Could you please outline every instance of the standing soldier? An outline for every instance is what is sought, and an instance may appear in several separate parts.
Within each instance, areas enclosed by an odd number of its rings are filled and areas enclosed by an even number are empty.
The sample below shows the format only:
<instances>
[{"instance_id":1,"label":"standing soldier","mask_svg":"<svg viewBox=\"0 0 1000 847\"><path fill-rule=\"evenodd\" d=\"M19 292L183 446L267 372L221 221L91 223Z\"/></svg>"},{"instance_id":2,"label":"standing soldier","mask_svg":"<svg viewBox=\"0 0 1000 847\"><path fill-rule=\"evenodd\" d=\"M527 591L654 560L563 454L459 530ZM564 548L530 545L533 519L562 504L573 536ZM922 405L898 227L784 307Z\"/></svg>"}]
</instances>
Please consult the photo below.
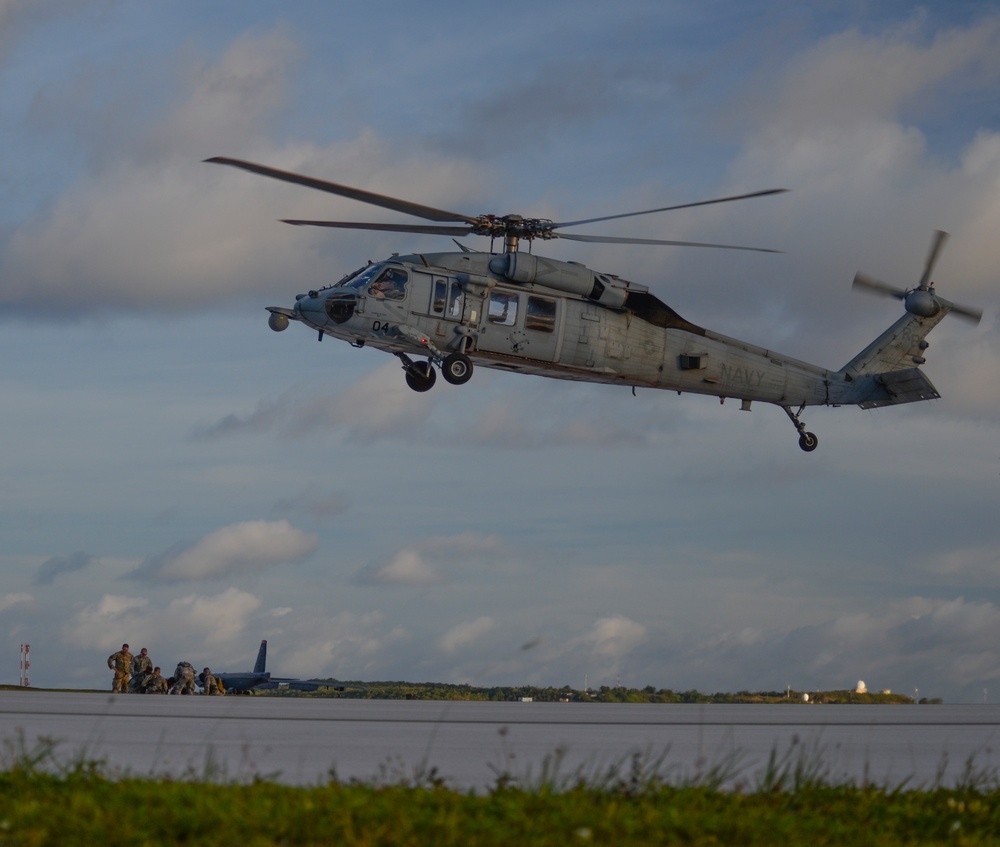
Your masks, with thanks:
<instances>
[{"instance_id":1,"label":"standing soldier","mask_svg":"<svg viewBox=\"0 0 1000 847\"><path fill-rule=\"evenodd\" d=\"M129 645L124 643L121 650L108 657L108 667L114 671L114 675L112 689L112 693L127 693L127 689L132 660L132 656L129 651Z\"/></svg>"},{"instance_id":2,"label":"standing soldier","mask_svg":"<svg viewBox=\"0 0 1000 847\"><path fill-rule=\"evenodd\" d=\"M142 647L139 655L135 656L131 659L131 671L132 679L129 686L130 692L141 692L143 686L147 678L152 671L152 663L149 657L147 647Z\"/></svg>"}]
</instances>

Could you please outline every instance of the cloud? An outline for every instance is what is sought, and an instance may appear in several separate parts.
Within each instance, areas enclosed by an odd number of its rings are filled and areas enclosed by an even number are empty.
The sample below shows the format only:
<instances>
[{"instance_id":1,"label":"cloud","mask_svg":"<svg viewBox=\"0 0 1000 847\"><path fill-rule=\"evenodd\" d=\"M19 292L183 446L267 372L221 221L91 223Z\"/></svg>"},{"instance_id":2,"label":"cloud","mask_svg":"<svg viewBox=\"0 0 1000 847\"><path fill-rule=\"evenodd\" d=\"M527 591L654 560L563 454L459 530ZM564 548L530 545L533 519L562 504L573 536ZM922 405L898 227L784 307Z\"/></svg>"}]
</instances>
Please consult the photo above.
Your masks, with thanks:
<instances>
[{"instance_id":1,"label":"cloud","mask_svg":"<svg viewBox=\"0 0 1000 847\"><path fill-rule=\"evenodd\" d=\"M761 690L769 686L781 689L786 683L800 689L844 688L863 678L871 690L887 688L906 692L918 687L929 696L940 696L1000 678L1000 651L994 637L1000 622L1000 611L995 604L982 601L912 597L888 603L877 611L845 611L815 623L786 630L727 631L690 648L678 664L698 671L688 677L696 687L707 679L728 680L731 689Z\"/></svg>"},{"instance_id":2,"label":"cloud","mask_svg":"<svg viewBox=\"0 0 1000 847\"><path fill-rule=\"evenodd\" d=\"M254 574L282 564L304 560L318 548L318 536L294 528L285 520L275 521L250 521L220 528L191 545L180 545L164 553L146 560L132 575L170 581L215 579L226 576Z\"/></svg>"},{"instance_id":3,"label":"cloud","mask_svg":"<svg viewBox=\"0 0 1000 847\"><path fill-rule=\"evenodd\" d=\"M412 548L404 548L395 553L389 560L381 564L373 564L365 567L355 575L354 580L357 584L422 585L434 584L441 581L441 576L437 569L425 561L420 551Z\"/></svg>"},{"instance_id":4,"label":"cloud","mask_svg":"<svg viewBox=\"0 0 1000 847\"><path fill-rule=\"evenodd\" d=\"M583 640L589 643L596 654L602 657L621 658L647 639L647 630L645 626L620 615L598 619Z\"/></svg>"},{"instance_id":5,"label":"cloud","mask_svg":"<svg viewBox=\"0 0 1000 847\"><path fill-rule=\"evenodd\" d=\"M414 542L393 554L387 561L371 563L357 572L353 578L355 583L364 585L385 584L408 585L428 585L444 582L447 568L461 567L462 571L469 571L473 565L482 561L488 561L506 553L506 549L498 537L492 534L486 535L471 531L454 535L433 537Z\"/></svg>"},{"instance_id":6,"label":"cloud","mask_svg":"<svg viewBox=\"0 0 1000 847\"><path fill-rule=\"evenodd\" d=\"M148 646L155 661L165 668L174 660L161 658L167 650L175 657L185 653L196 654L202 662L206 653L212 654L224 647L241 643L245 636L249 617L262 605L257 597L232 586L214 595L190 594L175 598L164 604L155 604L147 598L104 594L97 603L81 606L61 629L62 639L76 648L105 650L118 648L124 640L133 647Z\"/></svg>"},{"instance_id":7,"label":"cloud","mask_svg":"<svg viewBox=\"0 0 1000 847\"><path fill-rule=\"evenodd\" d=\"M209 643L233 643L245 633L249 614L258 609L262 602L256 597L233 586L214 596L188 595L169 602L164 614L165 620L171 626L180 626L204 634Z\"/></svg>"},{"instance_id":8,"label":"cloud","mask_svg":"<svg viewBox=\"0 0 1000 847\"><path fill-rule=\"evenodd\" d=\"M322 519L334 517L348 511L351 502L344 495L336 493L324 493L312 487L291 498L278 499L271 511L281 514L308 515L315 518Z\"/></svg>"},{"instance_id":9,"label":"cloud","mask_svg":"<svg viewBox=\"0 0 1000 847\"><path fill-rule=\"evenodd\" d=\"M66 557L56 557L48 559L39 568L34 580L38 584L51 584L58 576L86 568L92 562L92 557L88 554L78 551Z\"/></svg>"},{"instance_id":10,"label":"cloud","mask_svg":"<svg viewBox=\"0 0 1000 847\"><path fill-rule=\"evenodd\" d=\"M0 611L5 611L19 605L28 605L34 603L34 598L31 594L19 592L0 595Z\"/></svg>"},{"instance_id":11,"label":"cloud","mask_svg":"<svg viewBox=\"0 0 1000 847\"><path fill-rule=\"evenodd\" d=\"M488 616L480 616L474 620L463 622L449 629L438 641L439 649L448 654L452 654L471 645L480 638L494 629L495 624L493 619Z\"/></svg>"},{"instance_id":12,"label":"cloud","mask_svg":"<svg viewBox=\"0 0 1000 847\"><path fill-rule=\"evenodd\" d=\"M80 608L62 628L61 634L64 641L77 647L90 647L100 649L116 649L135 632L144 628L147 611L151 605L148 598L132 597L121 595L104 594L97 602Z\"/></svg>"},{"instance_id":13,"label":"cloud","mask_svg":"<svg viewBox=\"0 0 1000 847\"><path fill-rule=\"evenodd\" d=\"M211 425L199 429L193 434L197 438L227 437L244 432L274 432L291 437L300 437L317 431L340 430L348 440L360 443L370 443L381 439L408 437L415 431L421 431L433 406L427 395L413 392L405 387L400 366L394 361L382 365L339 393L329 397L317 385L304 392L300 389L286 392L276 399L259 402L256 410L245 416L231 414Z\"/></svg>"}]
</instances>

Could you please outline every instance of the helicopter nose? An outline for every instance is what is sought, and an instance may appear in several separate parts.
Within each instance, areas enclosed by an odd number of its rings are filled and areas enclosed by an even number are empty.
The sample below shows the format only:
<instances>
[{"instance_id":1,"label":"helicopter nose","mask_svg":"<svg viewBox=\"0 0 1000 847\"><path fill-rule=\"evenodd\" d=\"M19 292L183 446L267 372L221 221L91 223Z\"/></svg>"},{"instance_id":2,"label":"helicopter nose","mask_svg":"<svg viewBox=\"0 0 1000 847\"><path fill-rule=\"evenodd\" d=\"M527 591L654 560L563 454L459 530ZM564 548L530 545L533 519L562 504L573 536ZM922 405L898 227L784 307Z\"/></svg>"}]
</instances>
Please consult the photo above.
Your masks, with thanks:
<instances>
[{"instance_id":1,"label":"helicopter nose","mask_svg":"<svg viewBox=\"0 0 1000 847\"><path fill-rule=\"evenodd\" d=\"M307 321L314 320L321 317L325 317L323 313L323 302L315 291L311 291L307 294L297 295L293 310L301 318Z\"/></svg>"}]
</instances>

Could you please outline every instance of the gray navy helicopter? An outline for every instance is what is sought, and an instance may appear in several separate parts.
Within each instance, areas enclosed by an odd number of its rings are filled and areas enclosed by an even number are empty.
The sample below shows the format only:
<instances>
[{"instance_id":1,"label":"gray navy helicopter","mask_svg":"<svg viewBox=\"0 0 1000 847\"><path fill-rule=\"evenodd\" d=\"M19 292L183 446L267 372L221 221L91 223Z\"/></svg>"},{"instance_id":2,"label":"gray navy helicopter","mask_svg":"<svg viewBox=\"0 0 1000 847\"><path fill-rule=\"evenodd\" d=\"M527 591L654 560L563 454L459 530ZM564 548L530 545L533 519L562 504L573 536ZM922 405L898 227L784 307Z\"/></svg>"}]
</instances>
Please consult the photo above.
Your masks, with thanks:
<instances>
[{"instance_id":1,"label":"gray navy helicopter","mask_svg":"<svg viewBox=\"0 0 1000 847\"><path fill-rule=\"evenodd\" d=\"M510 215L468 216L237 159L217 157L206 160L433 221L430 225L303 220L284 220L288 224L460 237L473 234L491 238L491 252L477 252L459 244L460 252L397 255L365 266L331 285L297 296L293 308L268 306L270 328L280 333L294 321L359 348L368 346L394 354L401 361L407 384L418 393L434 386L437 368L451 385L468 383L476 366L578 381L664 389L736 399L746 411L754 400L779 406L794 424L802 451L813 451L819 442L800 419L805 408L815 405L854 405L868 409L941 397L920 369L928 343L924 337L949 311L978 323L982 312L938 297L930 275L947 233L937 231L918 286L903 290L858 273L854 287L902 300L906 313L840 370L831 370L705 329L683 318L642 285L571 262L555 260L519 250L520 243L560 238L579 242L669 245L777 252L763 248L652 239L563 233L568 227L782 193L781 188L635 212L564 222ZM492 253L493 240L503 239L503 253Z\"/></svg>"}]
</instances>

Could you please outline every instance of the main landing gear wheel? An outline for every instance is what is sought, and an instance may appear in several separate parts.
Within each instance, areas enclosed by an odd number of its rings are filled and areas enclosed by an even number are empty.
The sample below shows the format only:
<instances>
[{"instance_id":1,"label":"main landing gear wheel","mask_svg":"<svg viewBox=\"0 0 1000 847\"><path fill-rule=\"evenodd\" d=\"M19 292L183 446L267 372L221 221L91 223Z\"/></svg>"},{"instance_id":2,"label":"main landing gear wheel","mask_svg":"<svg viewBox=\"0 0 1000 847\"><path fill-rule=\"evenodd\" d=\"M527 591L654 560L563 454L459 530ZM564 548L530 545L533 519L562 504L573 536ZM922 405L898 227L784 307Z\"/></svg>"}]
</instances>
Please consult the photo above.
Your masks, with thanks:
<instances>
[{"instance_id":1,"label":"main landing gear wheel","mask_svg":"<svg viewBox=\"0 0 1000 847\"><path fill-rule=\"evenodd\" d=\"M806 452L812 452L818 447L818 439L816 435L805 430L805 425L801 422L800 416L806 407L804 403L797 412L793 412L789 406L781 406L793 423L799 435L799 447Z\"/></svg>"},{"instance_id":2,"label":"main landing gear wheel","mask_svg":"<svg viewBox=\"0 0 1000 847\"><path fill-rule=\"evenodd\" d=\"M440 369L445 380L451 384L456 385L462 385L470 380L473 372L473 365L469 357L462 353L452 353L445 358Z\"/></svg>"},{"instance_id":3,"label":"main landing gear wheel","mask_svg":"<svg viewBox=\"0 0 1000 847\"><path fill-rule=\"evenodd\" d=\"M436 373L429 361L420 361L413 363L412 370L408 369L405 374L405 378L407 383L411 389L417 392L425 392L431 389L435 383L436 379Z\"/></svg>"}]
</instances>

